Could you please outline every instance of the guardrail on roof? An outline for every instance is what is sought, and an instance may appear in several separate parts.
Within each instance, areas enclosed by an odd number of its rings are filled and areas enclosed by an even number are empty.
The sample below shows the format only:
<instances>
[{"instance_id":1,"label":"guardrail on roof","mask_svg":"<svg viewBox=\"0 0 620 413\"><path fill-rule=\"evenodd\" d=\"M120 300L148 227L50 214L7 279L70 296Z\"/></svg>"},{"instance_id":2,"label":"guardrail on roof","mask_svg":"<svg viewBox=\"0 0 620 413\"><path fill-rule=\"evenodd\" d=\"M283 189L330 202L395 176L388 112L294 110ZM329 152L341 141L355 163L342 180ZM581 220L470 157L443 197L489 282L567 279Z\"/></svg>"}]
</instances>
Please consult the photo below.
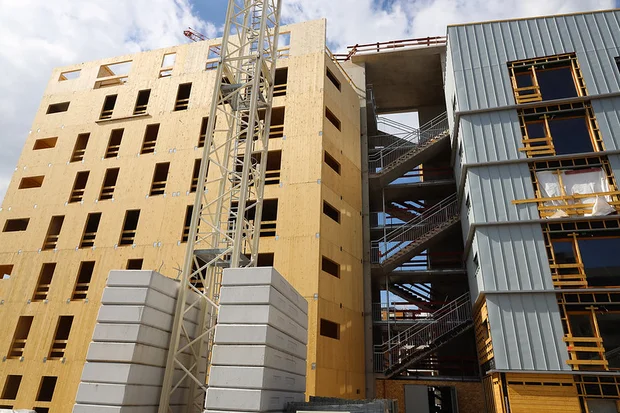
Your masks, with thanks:
<instances>
[{"instance_id":1,"label":"guardrail on roof","mask_svg":"<svg viewBox=\"0 0 620 413\"><path fill-rule=\"evenodd\" d=\"M382 51L422 46L426 46L445 45L447 41L447 36L436 36L432 37L398 40L365 44L357 44L353 46L349 46L346 48L350 51L345 54L334 54L334 58L340 61L349 61L355 54L372 53L377 53Z\"/></svg>"}]
</instances>

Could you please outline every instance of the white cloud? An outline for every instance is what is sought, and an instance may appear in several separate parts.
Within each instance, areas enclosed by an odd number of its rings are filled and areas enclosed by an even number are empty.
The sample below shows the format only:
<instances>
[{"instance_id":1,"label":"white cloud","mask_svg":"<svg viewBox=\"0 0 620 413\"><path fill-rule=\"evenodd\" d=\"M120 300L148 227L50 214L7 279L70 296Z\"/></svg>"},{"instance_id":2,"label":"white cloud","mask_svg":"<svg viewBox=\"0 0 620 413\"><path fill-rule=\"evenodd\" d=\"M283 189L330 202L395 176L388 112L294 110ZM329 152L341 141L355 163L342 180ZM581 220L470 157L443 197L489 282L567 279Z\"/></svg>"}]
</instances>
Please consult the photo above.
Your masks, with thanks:
<instances>
[{"instance_id":1,"label":"white cloud","mask_svg":"<svg viewBox=\"0 0 620 413\"><path fill-rule=\"evenodd\" d=\"M0 202L2 200L51 72L54 67L179 44L187 41L183 35L183 30L190 26L213 38L217 32L215 26L198 18L187 0L79 0L0 0L0 58L3 74L0 78L0 143L4 149L0 153Z\"/></svg>"}]
</instances>

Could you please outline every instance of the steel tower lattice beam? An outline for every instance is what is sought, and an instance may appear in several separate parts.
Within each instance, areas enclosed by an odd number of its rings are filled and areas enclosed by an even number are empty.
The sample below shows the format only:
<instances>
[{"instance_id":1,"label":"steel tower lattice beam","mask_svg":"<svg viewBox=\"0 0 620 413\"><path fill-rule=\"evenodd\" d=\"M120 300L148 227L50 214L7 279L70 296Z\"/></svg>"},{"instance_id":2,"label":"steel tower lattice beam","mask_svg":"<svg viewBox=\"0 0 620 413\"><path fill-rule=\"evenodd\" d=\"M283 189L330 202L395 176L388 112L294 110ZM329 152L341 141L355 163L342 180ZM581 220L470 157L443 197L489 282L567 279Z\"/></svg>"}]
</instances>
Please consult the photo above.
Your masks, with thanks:
<instances>
[{"instance_id":1,"label":"steel tower lattice beam","mask_svg":"<svg viewBox=\"0 0 620 413\"><path fill-rule=\"evenodd\" d=\"M266 167L278 38L281 0L230 0L217 71L197 189L192 215L186 256L183 267L160 402L158 413L183 412L191 413L203 411L208 371L219 304L219 292L223 268L229 267L249 267L256 266L263 201L264 180ZM198 327L189 322L186 318L199 311ZM187 409L176 409L175 405L185 405Z\"/></svg>"}]
</instances>

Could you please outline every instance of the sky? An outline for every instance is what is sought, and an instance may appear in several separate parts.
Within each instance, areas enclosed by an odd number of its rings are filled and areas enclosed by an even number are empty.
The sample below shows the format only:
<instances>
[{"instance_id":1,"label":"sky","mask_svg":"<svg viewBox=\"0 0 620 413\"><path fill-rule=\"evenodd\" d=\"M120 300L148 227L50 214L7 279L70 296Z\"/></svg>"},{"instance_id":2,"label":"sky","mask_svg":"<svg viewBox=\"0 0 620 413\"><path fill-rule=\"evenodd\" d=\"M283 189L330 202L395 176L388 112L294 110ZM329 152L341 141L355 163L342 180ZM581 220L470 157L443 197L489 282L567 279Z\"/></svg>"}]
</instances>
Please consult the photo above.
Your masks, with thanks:
<instances>
[{"instance_id":1,"label":"sky","mask_svg":"<svg viewBox=\"0 0 620 413\"><path fill-rule=\"evenodd\" d=\"M27 0L0 0L0 65L4 71L0 79L0 170L0 201L3 198L53 68L92 60L165 47L187 42L182 31L189 26L210 37L220 35L224 23L227 0ZM447 24L563 13L619 7L620 1L615 0L389 0L283 0L282 13L283 24L327 17L328 21L328 44L334 52L344 51L347 45L361 43L441 35L445 35Z\"/></svg>"}]
</instances>

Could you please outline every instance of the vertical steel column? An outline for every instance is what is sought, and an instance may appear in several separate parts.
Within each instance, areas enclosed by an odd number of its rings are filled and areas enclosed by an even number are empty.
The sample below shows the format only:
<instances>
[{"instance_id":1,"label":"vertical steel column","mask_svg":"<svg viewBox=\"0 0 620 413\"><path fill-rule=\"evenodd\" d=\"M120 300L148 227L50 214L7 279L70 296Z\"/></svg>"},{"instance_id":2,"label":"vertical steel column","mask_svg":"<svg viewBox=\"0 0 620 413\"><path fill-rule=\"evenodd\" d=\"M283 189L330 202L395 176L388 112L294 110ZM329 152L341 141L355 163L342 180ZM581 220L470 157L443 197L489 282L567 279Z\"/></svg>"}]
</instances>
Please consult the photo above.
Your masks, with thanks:
<instances>
[{"instance_id":1,"label":"vertical steel column","mask_svg":"<svg viewBox=\"0 0 620 413\"><path fill-rule=\"evenodd\" d=\"M177 300L175 315L158 413L180 412L174 406L186 406L182 411L187 413L202 412L204 405L207 379L219 302L219 292L223 267L255 267L257 258L273 94L273 81L275 74L281 0L229 0L220 58L215 76L215 83L186 253ZM195 326L187 318L198 311L199 324ZM196 294L188 294L189 289Z\"/></svg>"}]
</instances>

